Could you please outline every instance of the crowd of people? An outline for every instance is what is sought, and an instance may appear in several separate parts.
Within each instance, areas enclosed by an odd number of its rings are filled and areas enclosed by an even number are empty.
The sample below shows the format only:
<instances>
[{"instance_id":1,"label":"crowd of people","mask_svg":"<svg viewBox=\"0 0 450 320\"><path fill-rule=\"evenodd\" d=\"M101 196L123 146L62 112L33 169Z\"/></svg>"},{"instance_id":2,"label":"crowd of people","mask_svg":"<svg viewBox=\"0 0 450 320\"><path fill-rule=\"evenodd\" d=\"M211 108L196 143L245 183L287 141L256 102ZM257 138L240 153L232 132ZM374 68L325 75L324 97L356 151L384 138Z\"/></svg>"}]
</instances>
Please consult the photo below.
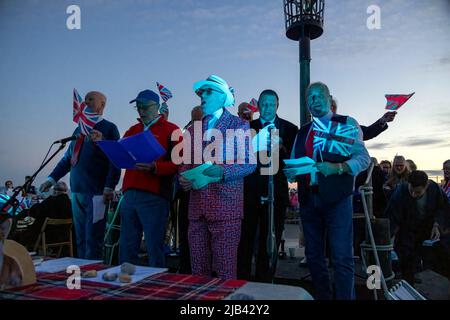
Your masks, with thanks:
<instances>
[{"instance_id":1,"label":"crowd of people","mask_svg":"<svg viewBox=\"0 0 450 320\"><path fill-rule=\"evenodd\" d=\"M253 120L254 113L246 102L239 105L237 117L225 108L234 105L236 97L225 80L215 75L194 83L194 92L200 97L200 104L192 109L191 120L182 130L176 124L169 122L169 111L156 92L145 89L131 101L139 116L138 122L130 126L123 137L128 137L149 130L166 151L165 155L150 163L137 163L134 169L126 169L121 189L123 195L120 208L121 229L119 262L140 263L138 254L143 238L148 252L148 266L165 267L164 238L168 217L174 201L178 201L178 213L180 245L180 272L231 279L240 279L271 282L277 269L268 248L269 214L272 205L276 248L280 245L287 210L299 210L305 242L305 253L315 290L314 294L317 299L355 299L353 232L353 212L359 210L358 187L366 181L368 165L375 163L372 173L374 215L391 221L391 235L395 240L395 249L400 258L402 276L413 284L414 267L423 241L444 239L448 231L450 192L450 159L444 163L444 184L441 188L404 156L396 156L392 163L385 160L379 164L371 158L363 142L381 134L395 118L397 112L388 112L370 126L362 126L352 117L338 114L336 101L325 84L320 82L312 83L306 91L307 106L312 116L326 126L331 122L357 129L348 153L338 153L315 147L316 128L311 121L300 128L277 115L281 99L274 90L266 89L260 93L258 101L259 117ZM119 140L120 134L116 125L102 117L95 125L90 135L83 135L78 127L75 131L76 141L72 141L66 153L39 188L40 192L59 190L52 200L67 208L69 200L74 223L78 258L101 259L106 220L104 204L111 201L122 171L114 165L96 144L101 140ZM197 147L215 160L201 173L213 182L199 188L182 174L206 161L176 162L173 157L177 150L195 157ZM297 190L289 193L288 180L283 171L284 160L308 157L316 162L316 171L296 176ZM275 128L277 133L268 138L266 151L254 150L250 140L242 145L232 134L241 131L259 132L265 128ZM85 102L96 114L103 115L107 99L103 92L93 91L86 95ZM278 170L272 174L265 173L272 164L263 158L267 154L278 157ZM334 290L331 282L324 247L328 243L333 267ZM67 197L67 187L57 181L70 172L71 197ZM260 200L269 196L269 176L273 177L273 202ZM42 203L30 212L39 219L46 205ZM450 254L442 240L441 254L448 262ZM6 181L5 192L12 190L12 181ZM256 267L254 276L252 270L253 259Z\"/></svg>"}]
</instances>

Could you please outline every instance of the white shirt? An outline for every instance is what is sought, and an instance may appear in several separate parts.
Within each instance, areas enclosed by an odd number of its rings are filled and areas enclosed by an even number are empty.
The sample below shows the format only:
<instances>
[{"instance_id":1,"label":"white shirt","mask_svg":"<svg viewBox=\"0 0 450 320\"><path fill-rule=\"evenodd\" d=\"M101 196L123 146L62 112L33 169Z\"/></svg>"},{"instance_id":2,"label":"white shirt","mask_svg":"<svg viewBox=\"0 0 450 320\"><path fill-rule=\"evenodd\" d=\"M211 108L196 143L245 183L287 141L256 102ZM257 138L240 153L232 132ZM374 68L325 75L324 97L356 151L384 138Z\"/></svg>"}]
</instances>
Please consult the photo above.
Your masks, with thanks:
<instances>
[{"instance_id":1,"label":"white shirt","mask_svg":"<svg viewBox=\"0 0 450 320\"><path fill-rule=\"evenodd\" d=\"M215 126L220 117L222 116L223 112L223 108L220 108L213 113L211 118L208 122L207 129L207 137L208 141L210 139L212 135L211 131L209 131L209 129L213 129Z\"/></svg>"}]
</instances>

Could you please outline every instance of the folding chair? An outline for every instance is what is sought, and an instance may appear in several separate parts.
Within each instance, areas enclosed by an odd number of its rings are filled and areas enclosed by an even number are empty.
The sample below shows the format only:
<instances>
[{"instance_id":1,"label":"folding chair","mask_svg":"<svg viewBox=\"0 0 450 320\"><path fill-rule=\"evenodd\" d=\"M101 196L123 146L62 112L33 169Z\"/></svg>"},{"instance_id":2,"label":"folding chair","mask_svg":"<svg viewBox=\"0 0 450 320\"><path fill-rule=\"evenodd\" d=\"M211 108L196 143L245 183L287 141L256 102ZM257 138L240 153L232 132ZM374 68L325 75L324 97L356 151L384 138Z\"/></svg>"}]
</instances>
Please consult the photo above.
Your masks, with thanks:
<instances>
[{"instance_id":1,"label":"folding chair","mask_svg":"<svg viewBox=\"0 0 450 320\"><path fill-rule=\"evenodd\" d=\"M67 246L69 249L69 254L72 258L73 256L72 227L73 222L71 218L67 219L53 219L47 217L43 224L37 240L34 246L33 251L37 251L41 247L43 251L43 256L47 256L47 252L49 248L59 248L58 253L55 257L60 257L63 247ZM61 234L68 234L68 241L61 241L49 242L48 236L49 230L55 231L58 227L65 231L68 230L68 233L62 231Z\"/></svg>"}]
</instances>

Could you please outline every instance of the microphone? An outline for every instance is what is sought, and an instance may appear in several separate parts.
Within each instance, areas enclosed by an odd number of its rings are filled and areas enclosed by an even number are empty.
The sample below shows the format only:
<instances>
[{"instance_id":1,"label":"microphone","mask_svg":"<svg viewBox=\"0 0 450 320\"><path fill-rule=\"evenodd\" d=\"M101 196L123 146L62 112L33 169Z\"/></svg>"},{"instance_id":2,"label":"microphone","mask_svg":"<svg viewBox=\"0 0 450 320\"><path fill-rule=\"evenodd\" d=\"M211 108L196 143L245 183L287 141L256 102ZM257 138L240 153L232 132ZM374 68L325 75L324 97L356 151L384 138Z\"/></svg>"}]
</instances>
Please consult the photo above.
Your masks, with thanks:
<instances>
[{"instance_id":1,"label":"microphone","mask_svg":"<svg viewBox=\"0 0 450 320\"><path fill-rule=\"evenodd\" d=\"M68 142L69 141L75 140L78 138L75 136L71 136L69 137L58 140L57 140L52 143L59 143L63 144Z\"/></svg>"}]
</instances>

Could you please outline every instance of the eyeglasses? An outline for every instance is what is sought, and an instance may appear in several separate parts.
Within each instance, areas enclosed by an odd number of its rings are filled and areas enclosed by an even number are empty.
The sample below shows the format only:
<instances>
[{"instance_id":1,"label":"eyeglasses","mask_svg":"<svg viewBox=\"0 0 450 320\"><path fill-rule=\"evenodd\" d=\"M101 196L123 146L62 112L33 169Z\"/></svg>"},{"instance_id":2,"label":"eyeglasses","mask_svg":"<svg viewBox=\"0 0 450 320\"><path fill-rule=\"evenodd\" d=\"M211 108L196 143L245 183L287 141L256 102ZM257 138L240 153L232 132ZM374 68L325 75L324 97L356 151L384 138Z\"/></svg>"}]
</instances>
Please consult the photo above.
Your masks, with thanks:
<instances>
[{"instance_id":1,"label":"eyeglasses","mask_svg":"<svg viewBox=\"0 0 450 320\"><path fill-rule=\"evenodd\" d=\"M160 107L156 104L138 104L133 107L136 110L146 110L153 107Z\"/></svg>"},{"instance_id":2,"label":"eyeglasses","mask_svg":"<svg viewBox=\"0 0 450 320\"><path fill-rule=\"evenodd\" d=\"M222 91L216 90L212 88L207 88L205 89L201 89L197 90L196 94L200 96L205 92L207 96L208 94L208 96L212 94L213 91L221 93L223 93Z\"/></svg>"}]
</instances>

